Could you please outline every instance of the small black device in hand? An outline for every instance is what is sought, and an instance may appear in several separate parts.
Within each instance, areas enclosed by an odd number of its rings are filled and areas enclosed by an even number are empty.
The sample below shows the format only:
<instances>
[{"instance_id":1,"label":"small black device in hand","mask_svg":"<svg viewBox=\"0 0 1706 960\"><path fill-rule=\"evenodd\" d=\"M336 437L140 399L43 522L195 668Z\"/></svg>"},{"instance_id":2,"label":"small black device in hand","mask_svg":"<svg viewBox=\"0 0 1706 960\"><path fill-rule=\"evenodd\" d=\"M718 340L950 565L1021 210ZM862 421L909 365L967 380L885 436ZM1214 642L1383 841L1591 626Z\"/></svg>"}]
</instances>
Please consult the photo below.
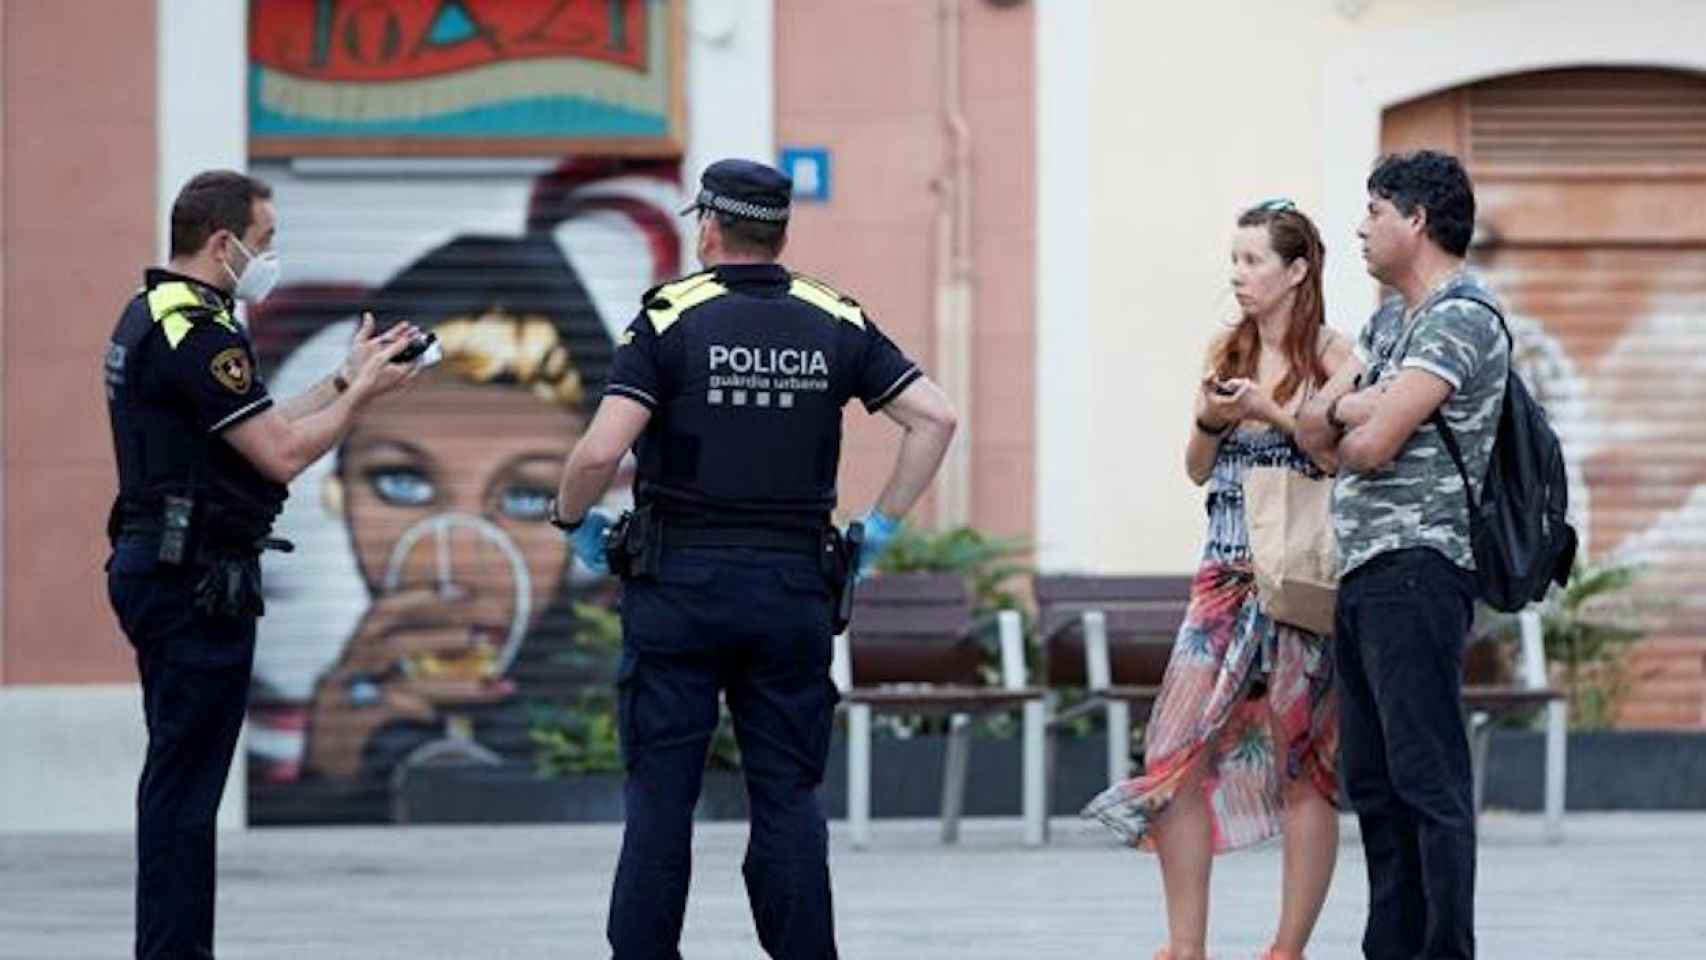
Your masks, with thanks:
<instances>
[{"instance_id":1,"label":"small black device in hand","mask_svg":"<svg viewBox=\"0 0 1706 960\"><path fill-rule=\"evenodd\" d=\"M1236 393L1236 389L1230 385L1222 381L1217 380L1212 383L1212 388L1215 393L1222 396L1230 396Z\"/></svg>"},{"instance_id":2,"label":"small black device in hand","mask_svg":"<svg viewBox=\"0 0 1706 960\"><path fill-rule=\"evenodd\" d=\"M428 332L423 335L414 337L408 345L390 360L394 363L406 363L414 361L423 354L436 340L436 333Z\"/></svg>"}]
</instances>

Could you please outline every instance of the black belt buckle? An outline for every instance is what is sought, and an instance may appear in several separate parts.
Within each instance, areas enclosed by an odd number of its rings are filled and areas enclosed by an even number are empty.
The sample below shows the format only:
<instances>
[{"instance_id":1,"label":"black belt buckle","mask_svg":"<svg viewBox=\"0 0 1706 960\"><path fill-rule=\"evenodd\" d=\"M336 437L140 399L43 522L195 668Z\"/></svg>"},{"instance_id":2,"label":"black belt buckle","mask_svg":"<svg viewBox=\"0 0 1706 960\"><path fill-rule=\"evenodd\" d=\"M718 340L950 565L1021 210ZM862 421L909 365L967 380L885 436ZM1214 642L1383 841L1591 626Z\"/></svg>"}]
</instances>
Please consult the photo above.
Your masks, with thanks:
<instances>
[{"instance_id":1,"label":"black belt buckle","mask_svg":"<svg viewBox=\"0 0 1706 960\"><path fill-rule=\"evenodd\" d=\"M157 558L160 563L179 567L186 563L191 549L190 539L193 523L195 502L193 498L176 495L167 495L162 498L162 526Z\"/></svg>"}]
</instances>

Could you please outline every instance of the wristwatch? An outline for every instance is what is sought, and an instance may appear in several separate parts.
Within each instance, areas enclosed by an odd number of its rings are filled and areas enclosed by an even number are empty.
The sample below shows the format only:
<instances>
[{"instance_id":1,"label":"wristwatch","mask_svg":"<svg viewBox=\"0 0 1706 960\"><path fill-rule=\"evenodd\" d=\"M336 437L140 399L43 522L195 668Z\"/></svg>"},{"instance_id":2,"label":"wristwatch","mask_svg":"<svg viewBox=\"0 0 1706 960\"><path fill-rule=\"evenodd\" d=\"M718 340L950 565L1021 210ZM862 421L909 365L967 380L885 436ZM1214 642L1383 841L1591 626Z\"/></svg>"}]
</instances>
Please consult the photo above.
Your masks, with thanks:
<instances>
[{"instance_id":1,"label":"wristwatch","mask_svg":"<svg viewBox=\"0 0 1706 960\"><path fill-rule=\"evenodd\" d=\"M585 521L584 515L578 520L570 521L563 519L558 512L558 501L553 497L549 503L548 512L548 518L551 525L566 533L574 533Z\"/></svg>"}]
</instances>

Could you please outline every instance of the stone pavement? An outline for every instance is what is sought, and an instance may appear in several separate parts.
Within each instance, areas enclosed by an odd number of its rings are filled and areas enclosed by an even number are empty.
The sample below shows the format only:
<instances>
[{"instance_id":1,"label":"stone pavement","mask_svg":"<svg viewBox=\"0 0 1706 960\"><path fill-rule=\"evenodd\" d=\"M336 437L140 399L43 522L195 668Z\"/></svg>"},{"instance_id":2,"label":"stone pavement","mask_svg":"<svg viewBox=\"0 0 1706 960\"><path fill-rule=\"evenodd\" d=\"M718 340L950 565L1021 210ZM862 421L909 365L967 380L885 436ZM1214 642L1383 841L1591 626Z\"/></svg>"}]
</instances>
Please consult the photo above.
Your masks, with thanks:
<instances>
[{"instance_id":1,"label":"stone pavement","mask_svg":"<svg viewBox=\"0 0 1706 960\"><path fill-rule=\"evenodd\" d=\"M222 845L219 945L221 958L346 958L417 960L444 958L602 958L605 901L620 834L616 826L264 829L226 837ZM972 820L958 848L942 848L929 821L877 821L872 850L852 852L837 824L832 849L842 957L919 960L1147 959L1164 931L1159 879L1151 858L1122 850L1075 820L1056 820L1052 846L1036 851L1020 847L1017 821ZM1695 960L1706 957L1706 814L1574 815L1563 846L1543 845L1538 818L1490 813L1483 821L1478 933L1483 960ZM129 837L0 835L0 959L117 958L128 956L131 885ZM744 825L702 824L696 846L696 873L683 948L687 960L750 960L760 956L751 928L739 874ZM1211 942L1216 957L1250 958L1260 949L1277 913L1279 850L1271 846L1217 860ZM1311 951L1314 960L1355 958L1367 891L1353 823L1347 820L1337 879Z\"/></svg>"}]
</instances>

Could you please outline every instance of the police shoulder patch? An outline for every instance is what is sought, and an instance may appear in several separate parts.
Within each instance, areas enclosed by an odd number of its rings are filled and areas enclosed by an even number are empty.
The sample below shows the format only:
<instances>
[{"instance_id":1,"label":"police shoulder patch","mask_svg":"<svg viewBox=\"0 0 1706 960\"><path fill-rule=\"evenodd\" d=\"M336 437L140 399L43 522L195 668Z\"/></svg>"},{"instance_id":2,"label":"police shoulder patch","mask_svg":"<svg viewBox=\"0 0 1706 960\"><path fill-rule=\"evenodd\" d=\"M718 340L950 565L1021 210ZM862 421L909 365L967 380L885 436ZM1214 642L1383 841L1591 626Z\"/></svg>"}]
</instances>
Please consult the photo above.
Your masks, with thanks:
<instances>
[{"instance_id":1,"label":"police shoulder patch","mask_svg":"<svg viewBox=\"0 0 1706 960\"><path fill-rule=\"evenodd\" d=\"M231 347L216 354L210 363L210 371L215 380L228 390L239 395L247 394L252 389L253 377L251 367L246 351L240 347Z\"/></svg>"},{"instance_id":2,"label":"police shoulder patch","mask_svg":"<svg viewBox=\"0 0 1706 960\"><path fill-rule=\"evenodd\" d=\"M704 271L653 288L644 295L643 305L655 333L661 335L687 311L728 292L727 288L717 280L711 271Z\"/></svg>"},{"instance_id":3,"label":"police shoulder patch","mask_svg":"<svg viewBox=\"0 0 1706 960\"><path fill-rule=\"evenodd\" d=\"M854 299L811 277L797 273L792 275L789 293L794 297L804 301L842 320L861 328L866 324L862 309Z\"/></svg>"}]
</instances>

